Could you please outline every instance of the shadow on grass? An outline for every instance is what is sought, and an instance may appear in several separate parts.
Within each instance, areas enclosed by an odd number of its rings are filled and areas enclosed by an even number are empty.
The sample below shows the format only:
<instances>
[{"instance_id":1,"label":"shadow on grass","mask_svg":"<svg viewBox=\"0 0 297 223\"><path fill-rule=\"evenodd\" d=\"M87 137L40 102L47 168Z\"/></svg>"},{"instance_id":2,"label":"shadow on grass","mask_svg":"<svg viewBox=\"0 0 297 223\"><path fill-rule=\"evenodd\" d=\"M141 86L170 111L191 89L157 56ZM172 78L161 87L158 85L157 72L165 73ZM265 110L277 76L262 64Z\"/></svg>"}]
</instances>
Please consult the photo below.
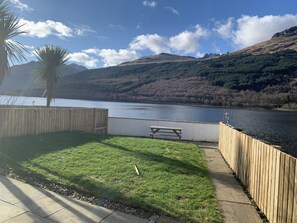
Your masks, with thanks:
<instances>
[{"instance_id":1,"label":"shadow on grass","mask_svg":"<svg viewBox=\"0 0 297 223\"><path fill-rule=\"evenodd\" d=\"M0 149L0 153L8 160L12 162L21 162L27 160L29 160L41 155L51 153L53 152L71 148L72 147L76 147L90 142L108 138L108 136L93 135L91 134L79 132L62 132L58 133L52 133L42 134L35 136L24 136L14 137L2 139L0 143L1 145Z\"/></svg>"},{"instance_id":2,"label":"shadow on grass","mask_svg":"<svg viewBox=\"0 0 297 223\"><path fill-rule=\"evenodd\" d=\"M44 175L39 174L29 169L23 167L21 164L24 161L59 178L63 179L71 184L70 188L85 193L121 203L138 209L141 204L141 209L152 212L160 212L160 210L145 203L140 204L135 200L133 198L129 198L119 191L111 188L101 183L97 182L95 183L83 176L77 175L75 173L71 175L65 175L41 165L31 162L31 160L37 157L62 150L81 146L87 143L94 142L99 143L104 145L103 141L107 139L111 139L115 136L97 135L79 132L64 132L60 133L52 133L42 134L35 136L22 136L3 139L0 143L0 167L15 169L17 173L23 176L30 175L44 182L51 182L46 179ZM163 213L167 212L162 211Z\"/></svg>"},{"instance_id":3,"label":"shadow on grass","mask_svg":"<svg viewBox=\"0 0 297 223\"><path fill-rule=\"evenodd\" d=\"M170 166L171 166L183 171L179 172L175 171L173 168L167 169L166 170L166 171L175 173L176 174L189 174L189 173L201 176L207 176L208 174L206 168L202 168L180 160L174 159L153 153L148 151L144 152L140 151L134 151L122 146L116 145L111 143L103 142L99 142L102 144L112 148L127 152L130 155L134 156L141 159L150 161L154 162L165 163Z\"/></svg>"},{"instance_id":4,"label":"shadow on grass","mask_svg":"<svg viewBox=\"0 0 297 223\"><path fill-rule=\"evenodd\" d=\"M140 204L135 200L133 198L127 197L117 189L113 189L101 183L97 182L96 183L80 175L73 174L65 175L38 164L29 161L39 156L74 147L78 147L91 142L95 142L106 146L112 149L122 151L137 158L158 163L164 163L174 168L166 168L166 171L176 174L194 174L200 176L207 176L208 174L206 169L181 160L170 158L148 151L137 151L115 144L106 141L115 137L113 136L103 136L77 132L64 132L62 133L53 133L43 134L36 136L28 136L4 139L1 143L0 150L0 164L1 162L1 156L5 156L6 163L7 165L28 173L30 171L19 165L21 162L25 161L38 168L71 183L75 189L78 189L84 192L90 192L102 197L118 201L121 203L135 207ZM164 213L166 212L147 203L144 198L142 204L146 210L151 210ZM167 211L177 212L179 211L172 209L168 204ZM190 216L186 217L182 217L188 219L189 223L193 221ZM38 177L45 179L45 176L39 175L34 172Z\"/></svg>"},{"instance_id":5,"label":"shadow on grass","mask_svg":"<svg viewBox=\"0 0 297 223\"><path fill-rule=\"evenodd\" d=\"M96 184L88 179L84 178L84 176L82 175L74 175L76 174L68 175L64 175L58 172L38 164L30 162L27 163L29 163L33 166L34 166L51 174L67 181L70 182L73 187L80 190L84 192L91 192L91 194L95 194L103 198L105 198L113 200L127 200L127 198L121 193L117 191L107 187L103 184L98 182L96 182ZM38 175L38 177L43 177L42 175Z\"/></svg>"},{"instance_id":6,"label":"shadow on grass","mask_svg":"<svg viewBox=\"0 0 297 223\"><path fill-rule=\"evenodd\" d=\"M208 174L207 170L183 161L167 157L148 151L134 151L128 148L107 142L104 140L113 138L114 136L95 135L79 132L65 132L61 133L54 133L42 134L35 136L24 136L12 138L8 138L1 141L0 154L2 157L2 161L10 166L14 167L14 166L23 161L31 160L39 156L66 149L83 145L92 142L96 142L109 147L129 153L129 155L145 160L154 162L165 163L170 166L178 168L181 172L177 172L173 169L166 169L166 171L170 171L177 174L199 174L199 176L204 176ZM4 162L3 157L7 161Z\"/></svg>"}]
</instances>

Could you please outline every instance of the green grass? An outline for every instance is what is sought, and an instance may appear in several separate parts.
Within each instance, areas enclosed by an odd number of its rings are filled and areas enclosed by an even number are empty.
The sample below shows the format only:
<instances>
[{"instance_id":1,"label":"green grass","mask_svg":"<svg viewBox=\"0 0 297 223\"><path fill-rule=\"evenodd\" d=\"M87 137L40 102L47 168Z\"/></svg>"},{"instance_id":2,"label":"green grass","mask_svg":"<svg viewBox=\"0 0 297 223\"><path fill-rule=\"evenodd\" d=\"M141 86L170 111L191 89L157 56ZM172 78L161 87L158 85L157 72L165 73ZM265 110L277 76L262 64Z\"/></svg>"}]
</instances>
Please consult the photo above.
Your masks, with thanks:
<instances>
[{"instance_id":1,"label":"green grass","mask_svg":"<svg viewBox=\"0 0 297 223\"><path fill-rule=\"evenodd\" d=\"M102 136L76 132L45 134L37 136L31 136L3 139L0 145L0 163L16 169L39 175L51 181L57 181L63 184L94 193L99 196L143 206L162 213L166 213L187 222L223 222L215 197L214 190L208 175L203 151L197 148L195 144L152 139L110 136ZM141 172L141 176L137 176L134 167L136 163Z\"/></svg>"}]
</instances>

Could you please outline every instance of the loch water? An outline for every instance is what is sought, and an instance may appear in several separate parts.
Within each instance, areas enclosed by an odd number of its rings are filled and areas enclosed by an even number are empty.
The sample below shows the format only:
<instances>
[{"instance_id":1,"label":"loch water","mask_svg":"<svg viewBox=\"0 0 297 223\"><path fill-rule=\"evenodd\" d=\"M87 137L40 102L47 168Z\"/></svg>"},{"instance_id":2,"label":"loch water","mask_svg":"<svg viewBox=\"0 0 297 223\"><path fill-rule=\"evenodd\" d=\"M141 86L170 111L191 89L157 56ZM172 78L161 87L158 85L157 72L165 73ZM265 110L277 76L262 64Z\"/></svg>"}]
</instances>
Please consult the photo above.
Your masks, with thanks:
<instances>
[{"instance_id":1,"label":"loch water","mask_svg":"<svg viewBox=\"0 0 297 223\"><path fill-rule=\"evenodd\" d=\"M109 110L109 117L141 118L184 121L205 122L217 123L226 119L226 113L228 113L230 124L237 128L241 129L248 134L251 135L268 143L281 146L284 151L297 157L297 111L282 111L250 109L202 107L185 105L163 104L134 103L118 102L110 102L66 99L54 99L52 102L52 106L105 108ZM31 97L22 97L0 96L0 104L28 105L43 106L47 103L45 98Z\"/></svg>"}]
</instances>

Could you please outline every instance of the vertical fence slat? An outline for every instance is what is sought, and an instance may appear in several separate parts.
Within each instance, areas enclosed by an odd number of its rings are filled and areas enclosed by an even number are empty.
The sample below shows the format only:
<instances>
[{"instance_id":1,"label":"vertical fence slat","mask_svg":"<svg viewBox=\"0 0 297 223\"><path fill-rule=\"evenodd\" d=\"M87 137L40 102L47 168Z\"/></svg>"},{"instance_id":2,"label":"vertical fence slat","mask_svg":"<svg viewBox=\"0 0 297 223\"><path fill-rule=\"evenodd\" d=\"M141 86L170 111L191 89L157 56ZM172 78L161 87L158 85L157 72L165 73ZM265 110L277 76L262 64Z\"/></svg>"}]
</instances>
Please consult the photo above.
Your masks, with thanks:
<instances>
[{"instance_id":1,"label":"vertical fence slat","mask_svg":"<svg viewBox=\"0 0 297 223\"><path fill-rule=\"evenodd\" d=\"M292 158L294 157L289 157L289 162L290 168L289 166L290 171L288 175L288 186L289 184L288 191L288 205L287 210L288 208L287 219L287 223L292 222L293 216L293 205L295 193L294 192L294 187L295 175L295 171L296 159Z\"/></svg>"},{"instance_id":2,"label":"vertical fence slat","mask_svg":"<svg viewBox=\"0 0 297 223\"><path fill-rule=\"evenodd\" d=\"M260 150L259 146L260 146L258 142L257 144L257 140L254 140L254 142L256 145L256 157L257 161L256 166L256 181L255 188L256 194L255 199L256 203L259 203L259 194L260 178L260 171L261 167L260 158Z\"/></svg>"},{"instance_id":3,"label":"vertical fence slat","mask_svg":"<svg viewBox=\"0 0 297 223\"><path fill-rule=\"evenodd\" d=\"M266 146L266 155L267 153L266 161L267 159L266 168L266 180L265 180L267 188L265 203L265 211L266 215L269 215L270 209L270 192L271 188L270 179L271 169L270 164L271 154L271 150L267 144Z\"/></svg>"},{"instance_id":4,"label":"vertical fence slat","mask_svg":"<svg viewBox=\"0 0 297 223\"><path fill-rule=\"evenodd\" d=\"M295 174L294 189L293 207L293 211L292 222L295 222L293 223L297 222L297 162L295 159Z\"/></svg>"},{"instance_id":5,"label":"vertical fence slat","mask_svg":"<svg viewBox=\"0 0 297 223\"><path fill-rule=\"evenodd\" d=\"M266 214L269 219L271 219L273 211L273 207L272 206L273 202L274 186L273 180L274 178L274 164L273 166L274 160L274 150L270 148L268 148L269 152L269 161L268 176L269 174L268 181L268 193L267 206L267 210Z\"/></svg>"},{"instance_id":6,"label":"vertical fence slat","mask_svg":"<svg viewBox=\"0 0 297 223\"><path fill-rule=\"evenodd\" d=\"M277 218L279 210L279 204L280 202L278 196L279 198L279 194L280 180L281 179L280 177L281 167L280 169L281 161L281 152L278 150L276 150L276 157L275 174L275 185L274 192L275 190L274 199L274 204L273 217L272 222L277 222Z\"/></svg>"},{"instance_id":7,"label":"vertical fence slat","mask_svg":"<svg viewBox=\"0 0 297 223\"><path fill-rule=\"evenodd\" d=\"M284 173L284 182L283 197L283 201L282 218L282 222L286 223L287 221L288 207L288 203L289 183L289 179L288 179L290 171L290 157L288 155L284 154L284 160L285 164Z\"/></svg>"},{"instance_id":8,"label":"vertical fence slat","mask_svg":"<svg viewBox=\"0 0 297 223\"><path fill-rule=\"evenodd\" d=\"M268 157L267 144L266 146L263 142L263 160L264 158L263 179L262 191L263 197L263 209L262 209L265 214L267 211L267 197L268 187L267 183L268 171Z\"/></svg>"},{"instance_id":9,"label":"vertical fence slat","mask_svg":"<svg viewBox=\"0 0 297 223\"><path fill-rule=\"evenodd\" d=\"M259 189L259 205L260 209L264 211L264 195L263 191L265 184L264 185L265 171L265 160L264 153L263 144L264 143L260 142L260 169L259 176L260 180Z\"/></svg>"}]
</instances>

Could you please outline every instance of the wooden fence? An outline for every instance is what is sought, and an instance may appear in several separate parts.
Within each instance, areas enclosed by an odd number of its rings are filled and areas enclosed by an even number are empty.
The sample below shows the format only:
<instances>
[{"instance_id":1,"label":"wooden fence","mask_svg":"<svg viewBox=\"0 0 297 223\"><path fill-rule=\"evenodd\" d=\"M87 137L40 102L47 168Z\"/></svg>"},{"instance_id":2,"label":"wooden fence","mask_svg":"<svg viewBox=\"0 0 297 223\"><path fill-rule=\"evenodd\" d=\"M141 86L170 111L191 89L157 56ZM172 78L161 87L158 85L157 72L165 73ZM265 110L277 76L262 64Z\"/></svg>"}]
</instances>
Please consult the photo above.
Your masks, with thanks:
<instances>
[{"instance_id":1,"label":"wooden fence","mask_svg":"<svg viewBox=\"0 0 297 223\"><path fill-rule=\"evenodd\" d=\"M272 223L297 223L297 159L280 151L274 147L266 144L228 126L220 122L219 139L219 149L226 160L250 193L252 197L262 211Z\"/></svg>"},{"instance_id":2,"label":"wooden fence","mask_svg":"<svg viewBox=\"0 0 297 223\"><path fill-rule=\"evenodd\" d=\"M0 138L24 135L36 135L41 133L45 133L63 131L81 131L106 134L107 130L108 110L104 109L80 108L71 108L55 107L51 108L39 107L23 107L19 106L17 107L0 107Z\"/></svg>"}]
</instances>

